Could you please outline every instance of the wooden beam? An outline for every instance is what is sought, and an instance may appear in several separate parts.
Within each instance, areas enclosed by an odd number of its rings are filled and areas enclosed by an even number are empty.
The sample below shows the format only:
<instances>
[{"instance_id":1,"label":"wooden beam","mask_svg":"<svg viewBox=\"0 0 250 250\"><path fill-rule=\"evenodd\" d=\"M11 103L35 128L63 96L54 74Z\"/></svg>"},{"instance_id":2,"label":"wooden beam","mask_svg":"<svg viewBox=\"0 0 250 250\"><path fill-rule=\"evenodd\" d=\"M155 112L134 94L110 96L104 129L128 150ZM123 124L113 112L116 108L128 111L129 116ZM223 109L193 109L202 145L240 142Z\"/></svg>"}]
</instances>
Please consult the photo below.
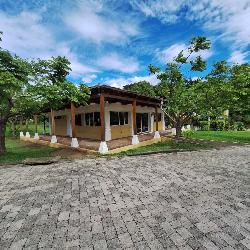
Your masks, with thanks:
<instances>
[{"instance_id":1,"label":"wooden beam","mask_svg":"<svg viewBox=\"0 0 250 250\"><path fill-rule=\"evenodd\" d=\"M105 99L103 94L101 94L100 97L100 114L101 130L101 141L105 141Z\"/></svg>"},{"instance_id":2,"label":"wooden beam","mask_svg":"<svg viewBox=\"0 0 250 250\"><path fill-rule=\"evenodd\" d=\"M132 106L133 121L133 127L134 135L138 134L137 133L136 117L136 101L134 98Z\"/></svg>"},{"instance_id":3,"label":"wooden beam","mask_svg":"<svg viewBox=\"0 0 250 250\"><path fill-rule=\"evenodd\" d=\"M134 98L132 98L124 96L117 95L105 94L101 94L106 98L116 99L119 103L119 100L121 100L129 102L133 102ZM142 104L155 107L155 106L159 106L160 108L161 102L159 99L159 103L145 100L139 100L138 98L137 102ZM96 96L91 96L91 99L99 99L100 97L100 95L94 95Z\"/></svg>"},{"instance_id":4,"label":"wooden beam","mask_svg":"<svg viewBox=\"0 0 250 250\"><path fill-rule=\"evenodd\" d=\"M158 110L156 106L155 108L156 122L156 131L158 131Z\"/></svg>"},{"instance_id":5,"label":"wooden beam","mask_svg":"<svg viewBox=\"0 0 250 250\"><path fill-rule=\"evenodd\" d=\"M55 135L55 122L54 115L54 111L55 110L51 109L51 131L52 135Z\"/></svg>"},{"instance_id":6,"label":"wooden beam","mask_svg":"<svg viewBox=\"0 0 250 250\"><path fill-rule=\"evenodd\" d=\"M72 134L72 138L76 138L76 132L75 117L75 107L73 103L71 101L71 124Z\"/></svg>"}]
</instances>

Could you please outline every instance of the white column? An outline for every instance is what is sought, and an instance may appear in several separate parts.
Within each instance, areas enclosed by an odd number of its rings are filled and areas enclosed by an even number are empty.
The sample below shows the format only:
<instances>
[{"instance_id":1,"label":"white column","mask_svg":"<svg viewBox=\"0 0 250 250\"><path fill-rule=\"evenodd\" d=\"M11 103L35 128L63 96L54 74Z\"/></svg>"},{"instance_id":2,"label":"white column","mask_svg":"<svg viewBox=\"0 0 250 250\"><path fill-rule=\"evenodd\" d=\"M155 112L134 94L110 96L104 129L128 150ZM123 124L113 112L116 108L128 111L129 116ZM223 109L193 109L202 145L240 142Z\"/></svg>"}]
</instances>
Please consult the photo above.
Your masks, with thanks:
<instances>
[{"instance_id":1,"label":"white column","mask_svg":"<svg viewBox=\"0 0 250 250\"><path fill-rule=\"evenodd\" d=\"M112 139L111 136L110 118L110 111L108 105L109 107L109 104L105 104L105 141L110 141Z\"/></svg>"},{"instance_id":2,"label":"white column","mask_svg":"<svg viewBox=\"0 0 250 250\"><path fill-rule=\"evenodd\" d=\"M70 113L66 115L67 119L67 136L68 136L72 137L72 133L71 122L71 114Z\"/></svg>"},{"instance_id":3,"label":"white column","mask_svg":"<svg viewBox=\"0 0 250 250\"><path fill-rule=\"evenodd\" d=\"M165 117L164 112L161 113L162 119L162 130L165 131Z\"/></svg>"},{"instance_id":4,"label":"white column","mask_svg":"<svg viewBox=\"0 0 250 250\"><path fill-rule=\"evenodd\" d=\"M128 122L131 129L131 136L135 135L134 134L133 121L133 112L129 111L131 112L128 113ZM132 107L130 107L130 109L131 111Z\"/></svg>"},{"instance_id":5,"label":"white column","mask_svg":"<svg viewBox=\"0 0 250 250\"><path fill-rule=\"evenodd\" d=\"M154 117L153 113L150 113L150 132L154 132Z\"/></svg>"}]
</instances>

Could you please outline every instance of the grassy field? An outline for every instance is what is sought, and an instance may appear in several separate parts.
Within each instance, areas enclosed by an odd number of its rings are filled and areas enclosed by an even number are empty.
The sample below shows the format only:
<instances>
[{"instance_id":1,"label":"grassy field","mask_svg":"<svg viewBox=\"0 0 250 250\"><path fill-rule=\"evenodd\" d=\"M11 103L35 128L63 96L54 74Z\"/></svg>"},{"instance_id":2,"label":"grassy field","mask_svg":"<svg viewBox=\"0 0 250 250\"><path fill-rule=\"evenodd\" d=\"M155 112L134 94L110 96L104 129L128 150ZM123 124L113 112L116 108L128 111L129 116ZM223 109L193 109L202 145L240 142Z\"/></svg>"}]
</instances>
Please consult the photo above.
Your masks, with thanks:
<instances>
[{"instance_id":1,"label":"grassy field","mask_svg":"<svg viewBox=\"0 0 250 250\"><path fill-rule=\"evenodd\" d=\"M117 154L113 154L117 156L130 155L134 155L146 153L154 153L161 152L166 151L164 152L175 150L194 150L205 149L209 149L213 148L213 146L205 144L195 144L179 142L178 143L171 141L164 141L166 142L161 142L154 144L133 149L123 152Z\"/></svg>"},{"instance_id":2,"label":"grassy field","mask_svg":"<svg viewBox=\"0 0 250 250\"><path fill-rule=\"evenodd\" d=\"M220 141L236 142L245 143L250 143L250 131L197 131L192 134L190 138L197 139L211 140Z\"/></svg>"},{"instance_id":3,"label":"grassy field","mask_svg":"<svg viewBox=\"0 0 250 250\"><path fill-rule=\"evenodd\" d=\"M51 152L56 149L48 147L35 144L26 143L17 139L13 139L7 138L6 141L7 152L4 156L0 156L0 165L7 164L14 164L21 163L23 159L30 158L34 158L45 157L49 156Z\"/></svg>"},{"instance_id":4,"label":"grassy field","mask_svg":"<svg viewBox=\"0 0 250 250\"><path fill-rule=\"evenodd\" d=\"M30 132L31 136L34 136L35 132L35 125L32 123L30 123L28 127L28 130L27 131ZM11 127L10 124L8 124L6 129L6 133L5 133L7 137L11 137L12 135ZM39 134L43 134L43 124L38 124L38 132ZM19 136L20 129L17 126L17 136ZM46 125L46 130L47 134L49 132L48 125ZM24 133L24 135L26 131L25 127L26 126L23 126L23 130L22 130Z\"/></svg>"}]
</instances>

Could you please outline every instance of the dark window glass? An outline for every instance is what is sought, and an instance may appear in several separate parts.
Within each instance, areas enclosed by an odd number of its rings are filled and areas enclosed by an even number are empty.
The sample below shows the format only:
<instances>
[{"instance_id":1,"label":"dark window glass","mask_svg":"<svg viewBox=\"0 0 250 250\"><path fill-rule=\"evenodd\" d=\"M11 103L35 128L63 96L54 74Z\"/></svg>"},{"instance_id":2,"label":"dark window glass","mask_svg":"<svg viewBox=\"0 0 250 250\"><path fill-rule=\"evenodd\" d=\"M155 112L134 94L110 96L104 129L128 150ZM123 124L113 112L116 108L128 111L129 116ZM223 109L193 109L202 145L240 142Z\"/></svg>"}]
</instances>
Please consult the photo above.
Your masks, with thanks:
<instances>
[{"instance_id":1,"label":"dark window glass","mask_svg":"<svg viewBox=\"0 0 250 250\"><path fill-rule=\"evenodd\" d=\"M62 116L57 116L55 117L53 118L55 119L62 119Z\"/></svg>"},{"instance_id":2,"label":"dark window glass","mask_svg":"<svg viewBox=\"0 0 250 250\"><path fill-rule=\"evenodd\" d=\"M90 113L86 113L85 116L85 120L86 126L89 126L89 119Z\"/></svg>"},{"instance_id":3,"label":"dark window glass","mask_svg":"<svg viewBox=\"0 0 250 250\"><path fill-rule=\"evenodd\" d=\"M75 117L75 124L79 126L83 125L82 124L81 118L81 114L77 114Z\"/></svg>"},{"instance_id":4,"label":"dark window glass","mask_svg":"<svg viewBox=\"0 0 250 250\"><path fill-rule=\"evenodd\" d=\"M124 112L119 112L119 116L120 122L119 124L121 125L124 125Z\"/></svg>"},{"instance_id":5,"label":"dark window glass","mask_svg":"<svg viewBox=\"0 0 250 250\"><path fill-rule=\"evenodd\" d=\"M117 112L110 112L110 125L119 125L119 113Z\"/></svg>"},{"instance_id":6,"label":"dark window glass","mask_svg":"<svg viewBox=\"0 0 250 250\"><path fill-rule=\"evenodd\" d=\"M124 112L124 124L128 124L128 112Z\"/></svg>"},{"instance_id":7,"label":"dark window glass","mask_svg":"<svg viewBox=\"0 0 250 250\"><path fill-rule=\"evenodd\" d=\"M89 126L93 126L94 124L94 120L93 113L90 113Z\"/></svg>"},{"instance_id":8,"label":"dark window glass","mask_svg":"<svg viewBox=\"0 0 250 250\"><path fill-rule=\"evenodd\" d=\"M94 112L94 125L96 126L100 126L101 125L100 118L100 112Z\"/></svg>"}]
</instances>

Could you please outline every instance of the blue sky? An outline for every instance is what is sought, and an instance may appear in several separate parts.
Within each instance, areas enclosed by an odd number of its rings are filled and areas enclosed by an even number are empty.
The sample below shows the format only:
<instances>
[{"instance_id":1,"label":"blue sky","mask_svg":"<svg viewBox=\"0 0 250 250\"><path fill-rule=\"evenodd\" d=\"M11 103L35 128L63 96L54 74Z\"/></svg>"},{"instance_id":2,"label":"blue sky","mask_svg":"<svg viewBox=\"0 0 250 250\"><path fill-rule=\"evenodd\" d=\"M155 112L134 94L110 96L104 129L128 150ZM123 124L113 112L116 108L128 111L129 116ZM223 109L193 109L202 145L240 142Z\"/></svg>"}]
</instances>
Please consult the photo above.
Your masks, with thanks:
<instances>
[{"instance_id":1,"label":"blue sky","mask_svg":"<svg viewBox=\"0 0 250 250\"><path fill-rule=\"evenodd\" d=\"M74 1L68 0L57 1L35 0L0 0L0 28L4 33L2 47L25 58L47 58L51 56L64 55L71 61L72 72L69 79L76 83L85 82L90 86L98 83L107 84L117 87L121 87L126 84L142 80L146 80L154 84L158 83L156 77L148 74L148 64L161 66L170 61L179 51L187 48L187 44L191 37L199 35L205 36L212 41L212 49L201 54L208 62L208 71L216 60L226 60L230 63L240 63L249 62L250 56L250 0L156 0L152 1L134 0L121 1L117 0ZM190 74L190 77L196 77L200 74Z\"/></svg>"}]
</instances>

